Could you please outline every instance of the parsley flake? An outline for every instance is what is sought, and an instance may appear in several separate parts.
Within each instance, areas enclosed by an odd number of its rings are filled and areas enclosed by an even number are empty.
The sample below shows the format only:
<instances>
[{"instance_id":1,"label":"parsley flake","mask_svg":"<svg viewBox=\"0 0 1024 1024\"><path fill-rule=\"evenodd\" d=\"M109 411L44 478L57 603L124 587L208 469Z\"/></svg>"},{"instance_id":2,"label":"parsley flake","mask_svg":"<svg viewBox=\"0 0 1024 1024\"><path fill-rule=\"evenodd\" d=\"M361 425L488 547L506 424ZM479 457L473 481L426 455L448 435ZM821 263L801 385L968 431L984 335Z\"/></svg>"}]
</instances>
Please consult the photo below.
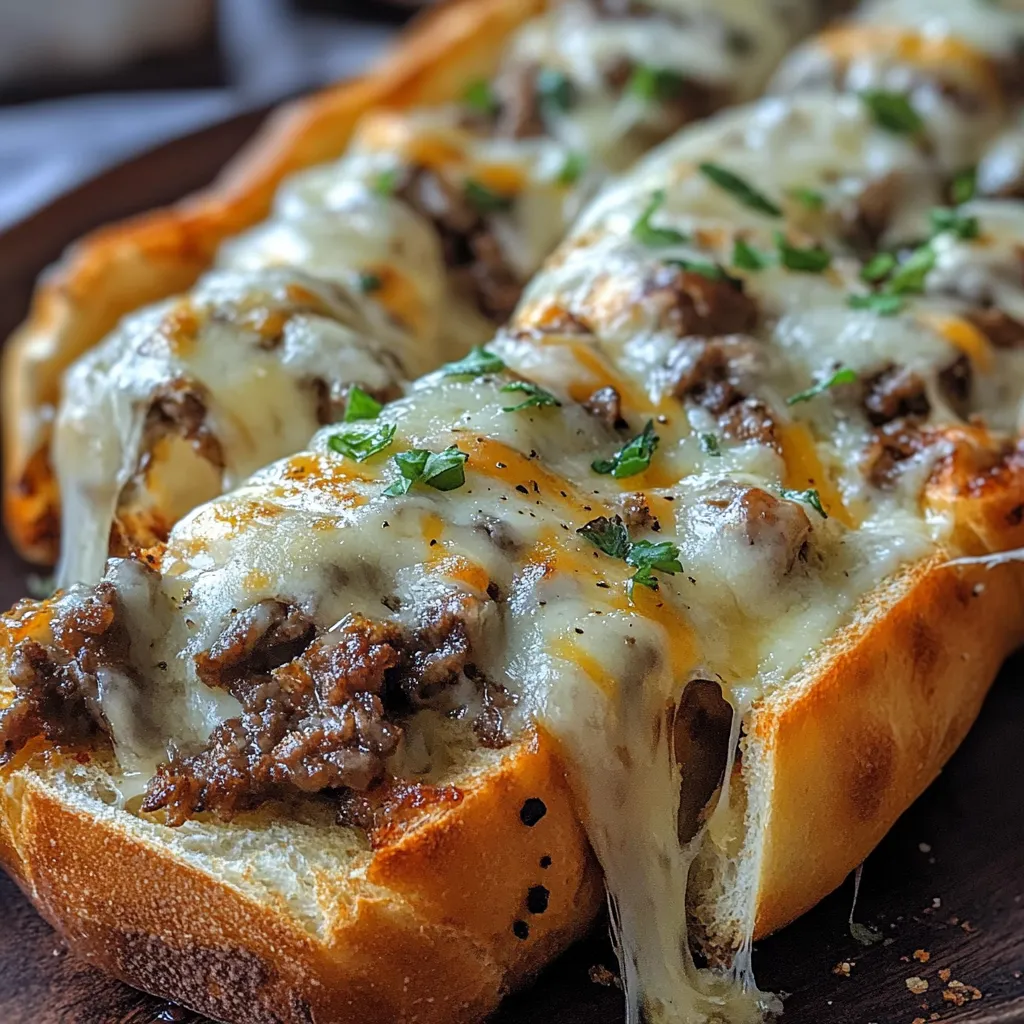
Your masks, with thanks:
<instances>
[{"instance_id":1,"label":"parsley flake","mask_svg":"<svg viewBox=\"0 0 1024 1024\"><path fill-rule=\"evenodd\" d=\"M675 71L641 64L634 69L625 87L627 92L649 103L659 103L669 101L676 98L682 90L684 83L683 77Z\"/></svg>"},{"instance_id":2,"label":"parsley flake","mask_svg":"<svg viewBox=\"0 0 1024 1024\"><path fill-rule=\"evenodd\" d=\"M401 476L382 492L389 496L399 496L407 493L415 483L421 483L441 491L449 491L462 486L465 482L464 466L469 456L454 444L438 454L425 449L413 449L396 454L393 458Z\"/></svg>"},{"instance_id":3,"label":"parsley flake","mask_svg":"<svg viewBox=\"0 0 1024 1024\"><path fill-rule=\"evenodd\" d=\"M382 280L380 276L372 272L360 272L358 276L359 286L360 290L365 294L370 294L379 290L382 286Z\"/></svg>"},{"instance_id":4,"label":"parsley flake","mask_svg":"<svg viewBox=\"0 0 1024 1024\"><path fill-rule=\"evenodd\" d=\"M819 493L816 489L809 489L802 491L783 488L779 491L783 498L794 501L809 504L823 519L827 519L828 515L822 504Z\"/></svg>"},{"instance_id":5,"label":"parsley flake","mask_svg":"<svg viewBox=\"0 0 1024 1024\"><path fill-rule=\"evenodd\" d=\"M484 346L476 345L463 359L443 365L441 369L442 376L478 376L500 372L505 369L505 364L499 356L489 351Z\"/></svg>"},{"instance_id":6,"label":"parsley flake","mask_svg":"<svg viewBox=\"0 0 1024 1024\"><path fill-rule=\"evenodd\" d=\"M751 271L758 271L767 268L771 262L771 256L755 248L741 238L735 238L731 261L732 265L740 269Z\"/></svg>"},{"instance_id":7,"label":"parsley flake","mask_svg":"<svg viewBox=\"0 0 1024 1024\"><path fill-rule=\"evenodd\" d=\"M787 398L785 403L789 406L808 401L825 391L837 385L854 382L857 378L856 372L849 368L842 368L835 371L831 376L816 383L810 387Z\"/></svg>"},{"instance_id":8,"label":"parsley flake","mask_svg":"<svg viewBox=\"0 0 1024 1024\"><path fill-rule=\"evenodd\" d=\"M587 164L586 156L577 152L570 152L566 156L564 161L555 178L556 183L563 186L570 186L575 184L586 170Z\"/></svg>"},{"instance_id":9,"label":"parsley flake","mask_svg":"<svg viewBox=\"0 0 1024 1024\"><path fill-rule=\"evenodd\" d=\"M977 239L980 233L979 223L977 217L964 214L956 208L941 207L932 209L929 214L933 237L941 233L950 233L962 240L972 240Z\"/></svg>"},{"instance_id":10,"label":"parsley flake","mask_svg":"<svg viewBox=\"0 0 1024 1024\"><path fill-rule=\"evenodd\" d=\"M711 433L702 433L699 438L702 451L706 454L713 457L721 457L722 453L719 440L715 434Z\"/></svg>"},{"instance_id":11,"label":"parsley flake","mask_svg":"<svg viewBox=\"0 0 1024 1024\"><path fill-rule=\"evenodd\" d=\"M804 207L809 210L821 210L825 205L825 196L821 191L808 187L799 186L791 188L787 190L787 195Z\"/></svg>"},{"instance_id":12,"label":"parsley flake","mask_svg":"<svg viewBox=\"0 0 1024 1024\"><path fill-rule=\"evenodd\" d=\"M471 82L465 89L463 95L463 102L475 112L485 116L491 117L497 114L500 108L500 104L489 82L481 79Z\"/></svg>"},{"instance_id":13,"label":"parsley flake","mask_svg":"<svg viewBox=\"0 0 1024 1024\"><path fill-rule=\"evenodd\" d=\"M486 214L510 211L514 204L514 198L494 191L475 179L467 179L464 184L463 191L467 200L479 213Z\"/></svg>"},{"instance_id":14,"label":"parsley flake","mask_svg":"<svg viewBox=\"0 0 1024 1024\"><path fill-rule=\"evenodd\" d=\"M348 395L343 421L348 422L374 420L378 418L383 406L364 390L357 386L353 386Z\"/></svg>"},{"instance_id":15,"label":"parsley flake","mask_svg":"<svg viewBox=\"0 0 1024 1024\"><path fill-rule=\"evenodd\" d=\"M926 243L917 249L894 270L885 286L885 291L891 294L904 294L910 292L923 292L925 279L935 264L936 256L934 249Z\"/></svg>"},{"instance_id":16,"label":"parsley flake","mask_svg":"<svg viewBox=\"0 0 1024 1024\"><path fill-rule=\"evenodd\" d=\"M539 71L535 80L536 92L543 104L553 109L563 112L567 111L572 107L575 97L573 86L567 75L560 71L554 69L546 68Z\"/></svg>"},{"instance_id":17,"label":"parsley flake","mask_svg":"<svg viewBox=\"0 0 1024 1024\"><path fill-rule=\"evenodd\" d=\"M649 466L654 452L660 440L659 436L655 434L653 420L648 420L641 434L634 438L608 459L596 459L591 464L593 471L603 475L611 475L617 479L629 477L645 471Z\"/></svg>"},{"instance_id":18,"label":"parsley flake","mask_svg":"<svg viewBox=\"0 0 1024 1024\"><path fill-rule=\"evenodd\" d=\"M831 253L820 245L815 245L805 248L792 245L781 232L776 232L775 237L779 252L780 263L788 269L801 272L814 273L821 273L828 269L831 263Z\"/></svg>"},{"instance_id":19,"label":"parsley flake","mask_svg":"<svg viewBox=\"0 0 1024 1024\"><path fill-rule=\"evenodd\" d=\"M713 281L727 280L728 276L720 265L712 261L692 259L669 259L664 262L668 265L677 266L685 272L694 273Z\"/></svg>"},{"instance_id":20,"label":"parsley flake","mask_svg":"<svg viewBox=\"0 0 1024 1024\"><path fill-rule=\"evenodd\" d=\"M881 316L890 316L898 314L904 307L905 301L902 296L881 292L880 293L854 294L848 297L847 303L850 308L857 309L871 310Z\"/></svg>"},{"instance_id":21,"label":"parsley flake","mask_svg":"<svg viewBox=\"0 0 1024 1024\"><path fill-rule=\"evenodd\" d=\"M924 126L923 120L904 93L878 89L871 89L860 92L860 97L867 107L876 123L882 128L895 134L918 134Z\"/></svg>"},{"instance_id":22,"label":"parsley flake","mask_svg":"<svg viewBox=\"0 0 1024 1024\"><path fill-rule=\"evenodd\" d=\"M868 282L875 283L882 281L897 267L898 261L893 253L885 252L879 252L872 256L862 267L860 273L861 279Z\"/></svg>"},{"instance_id":23,"label":"parsley flake","mask_svg":"<svg viewBox=\"0 0 1024 1024\"><path fill-rule=\"evenodd\" d=\"M638 584L653 590L658 590L658 582L653 573L660 572L671 575L682 572L678 547L670 542L631 541L626 527L618 515L611 517L598 517L575 531L608 556L624 561L636 570L627 582L627 593L632 601L634 587Z\"/></svg>"},{"instance_id":24,"label":"parsley flake","mask_svg":"<svg viewBox=\"0 0 1024 1024\"><path fill-rule=\"evenodd\" d=\"M348 427L344 431L331 435L328 439L328 446L333 451L357 462L363 462L389 447L392 443L397 429L394 424L383 424L375 425L367 423Z\"/></svg>"},{"instance_id":25,"label":"parsley flake","mask_svg":"<svg viewBox=\"0 0 1024 1024\"><path fill-rule=\"evenodd\" d=\"M528 396L521 402L515 405L503 407L503 412L515 412L534 407L540 408L545 407L561 407L561 401L548 391L542 388L535 383L523 380L515 380L505 385L500 389L502 393L515 392L522 392Z\"/></svg>"},{"instance_id":26,"label":"parsley flake","mask_svg":"<svg viewBox=\"0 0 1024 1024\"><path fill-rule=\"evenodd\" d=\"M660 228L653 226L650 222L652 217L665 202L665 191L659 189L653 193L648 204L632 228L632 237L642 244L653 247L681 244L688 240L686 235L672 228Z\"/></svg>"},{"instance_id":27,"label":"parsley flake","mask_svg":"<svg viewBox=\"0 0 1024 1024\"><path fill-rule=\"evenodd\" d=\"M959 171L954 177L950 187L950 195L953 202L958 205L967 202L975 196L976 190L976 168L972 167Z\"/></svg>"},{"instance_id":28,"label":"parsley flake","mask_svg":"<svg viewBox=\"0 0 1024 1024\"><path fill-rule=\"evenodd\" d=\"M782 217L782 211L778 205L739 176L720 165L704 162L699 165L700 172L720 188L728 192L744 205L759 212L775 217Z\"/></svg>"},{"instance_id":29,"label":"parsley flake","mask_svg":"<svg viewBox=\"0 0 1024 1024\"><path fill-rule=\"evenodd\" d=\"M370 186L372 190L379 195L385 197L390 197L394 193L397 186L398 178L398 170L393 168L379 172L375 177Z\"/></svg>"}]
</instances>

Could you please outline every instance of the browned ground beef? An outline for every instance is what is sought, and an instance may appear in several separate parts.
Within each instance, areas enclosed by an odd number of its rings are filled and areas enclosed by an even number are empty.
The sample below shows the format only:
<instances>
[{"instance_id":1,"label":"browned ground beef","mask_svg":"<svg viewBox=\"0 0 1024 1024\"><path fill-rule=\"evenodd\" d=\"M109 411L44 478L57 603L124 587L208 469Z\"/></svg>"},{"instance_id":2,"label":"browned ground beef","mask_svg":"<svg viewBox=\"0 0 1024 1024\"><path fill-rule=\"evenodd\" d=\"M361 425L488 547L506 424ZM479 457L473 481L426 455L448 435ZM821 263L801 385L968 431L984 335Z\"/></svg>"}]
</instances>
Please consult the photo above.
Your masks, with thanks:
<instances>
[{"instance_id":1,"label":"browned ground beef","mask_svg":"<svg viewBox=\"0 0 1024 1024\"><path fill-rule=\"evenodd\" d=\"M510 316L519 298L523 283L507 262L486 218L455 185L427 167L409 168L396 188L395 195L432 222L440 237L446 266L455 271L483 314L497 322L502 322Z\"/></svg>"},{"instance_id":2,"label":"browned ground beef","mask_svg":"<svg viewBox=\"0 0 1024 1024\"><path fill-rule=\"evenodd\" d=\"M103 724L99 708L97 672L104 666L122 666L127 653L127 638L117 620L117 600L114 586L102 582L77 602L67 598L55 613L50 624L52 639L46 641L28 638L17 643L12 652L8 677L16 692L14 701L0 712L0 764L6 763L33 738L42 736L55 743L78 744L94 736ZM81 591L77 588L69 593L73 598Z\"/></svg>"},{"instance_id":3,"label":"browned ground beef","mask_svg":"<svg viewBox=\"0 0 1024 1024\"><path fill-rule=\"evenodd\" d=\"M620 393L611 385L595 390L583 404L584 408L606 426L613 428L623 429L627 425L622 415L622 406Z\"/></svg>"},{"instance_id":4,"label":"browned ground beef","mask_svg":"<svg viewBox=\"0 0 1024 1024\"><path fill-rule=\"evenodd\" d=\"M755 397L748 397L732 406L719 417L723 434L726 438L740 442L753 441L762 445L778 447L778 440L774 415L765 403Z\"/></svg>"},{"instance_id":5,"label":"browned ground beef","mask_svg":"<svg viewBox=\"0 0 1024 1024\"><path fill-rule=\"evenodd\" d=\"M741 282L728 278L714 280L700 273L667 265L659 268L644 286L644 303L659 312L659 326L670 330L681 338L691 336L710 337L740 334L751 331L758 323L759 313L756 302L744 292Z\"/></svg>"},{"instance_id":6,"label":"browned ground beef","mask_svg":"<svg viewBox=\"0 0 1024 1024\"><path fill-rule=\"evenodd\" d=\"M1024 347L1024 324L996 307L974 309L965 317L978 328L996 348L1011 349Z\"/></svg>"},{"instance_id":7,"label":"browned ground beef","mask_svg":"<svg viewBox=\"0 0 1024 1024\"><path fill-rule=\"evenodd\" d=\"M889 224L901 194L903 177L898 173L892 172L866 184L843 212L843 235L846 241L858 250L866 253L875 251L882 236Z\"/></svg>"},{"instance_id":8,"label":"browned ground beef","mask_svg":"<svg viewBox=\"0 0 1024 1024\"><path fill-rule=\"evenodd\" d=\"M924 380L916 373L902 366L890 365L864 381L865 392L863 402L868 419L874 426L881 426L902 417L915 416L926 417L930 411Z\"/></svg>"},{"instance_id":9,"label":"browned ground beef","mask_svg":"<svg viewBox=\"0 0 1024 1024\"><path fill-rule=\"evenodd\" d=\"M207 422L207 393L205 387L196 381L184 378L179 378L160 385L153 392L145 420L142 449L144 463L158 440L166 436L177 435L190 443L196 453L218 468L223 469L225 462L220 442L211 430Z\"/></svg>"},{"instance_id":10,"label":"browned ground beef","mask_svg":"<svg viewBox=\"0 0 1024 1024\"><path fill-rule=\"evenodd\" d=\"M901 470L901 464L923 450L928 441L916 422L912 419L898 419L879 428L865 455L864 470L870 482L881 489L887 489L894 485Z\"/></svg>"}]
</instances>

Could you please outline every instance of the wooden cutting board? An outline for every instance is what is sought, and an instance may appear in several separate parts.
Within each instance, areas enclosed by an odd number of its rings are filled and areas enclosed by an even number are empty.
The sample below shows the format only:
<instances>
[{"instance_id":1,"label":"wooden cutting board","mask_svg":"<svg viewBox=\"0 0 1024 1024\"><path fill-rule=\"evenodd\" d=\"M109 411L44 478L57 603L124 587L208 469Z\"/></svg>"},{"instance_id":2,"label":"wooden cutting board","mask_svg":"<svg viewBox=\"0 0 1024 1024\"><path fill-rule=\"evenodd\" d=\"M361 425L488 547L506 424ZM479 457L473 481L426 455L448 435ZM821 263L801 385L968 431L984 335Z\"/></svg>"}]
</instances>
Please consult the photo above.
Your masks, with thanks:
<instances>
[{"instance_id":1,"label":"wooden cutting board","mask_svg":"<svg viewBox=\"0 0 1024 1024\"><path fill-rule=\"evenodd\" d=\"M866 863L854 920L878 929L880 940L864 947L850 935L851 881L789 929L755 946L754 965L761 987L786 994L784 1024L911 1024L915 1021L951 1020L983 1024L1024 1024L1024 657L1007 664L973 732L938 780L904 816ZM73 239L93 226L173 200L208 181L258 125L261 114L245 115L162 147L102 175L0 237L0 338L24 316L34 278ZM58 936L36 914L10 881L0 874L0 1024L204 1024L194 1014L128 988L68 954ZM508 1000L493 1024L622 1024L622 1001L617 989L592 981L595 966L615 967L610 947L600 931L546 970L533 989ZM24 593L27 570L3 540L0 544L0 606L6 607Z\"/></svg>"}]
</instances>

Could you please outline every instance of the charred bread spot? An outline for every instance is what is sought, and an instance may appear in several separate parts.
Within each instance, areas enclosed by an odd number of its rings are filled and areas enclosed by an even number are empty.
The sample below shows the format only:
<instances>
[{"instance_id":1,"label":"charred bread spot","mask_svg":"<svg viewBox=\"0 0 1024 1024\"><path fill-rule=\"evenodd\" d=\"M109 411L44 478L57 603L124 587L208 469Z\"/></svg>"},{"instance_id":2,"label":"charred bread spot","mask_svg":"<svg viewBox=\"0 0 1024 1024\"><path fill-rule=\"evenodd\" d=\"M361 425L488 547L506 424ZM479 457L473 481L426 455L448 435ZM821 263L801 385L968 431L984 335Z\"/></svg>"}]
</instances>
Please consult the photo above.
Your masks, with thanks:
<instances>
[{"instance_id":1,"label":"charred bread spot","mask_svg":"<svg viewBox=\"0 0 1024 1024\"><path fill-rule=\"evenodd\" d=\"M552 859L550 855L546 855L540 858L539 866L543 869L547 869L550 868L552 863Z\"/></svg>"},{"instance_id":2,"label":"charred bread spot","mask_svg":"<svg viewBox=\"0 0 1024 1024\"><path fill-rule=\"evenodd\" d=\"M896 759L896 742L887 726L880 722L875 725L865 723L859 735L843 737L844 746L849 745L854 752L853 759L849 767L845 797L852 814L860 821L870 821L877 816L886 798L888 789L895 777Z\"/></svg>"},{"instance_id":3,"label":"charred bread spot","mask_svg":"<svg viewBox=\"0 0 1024 1024\"><path fill-rule=\"evenodd\" d=\"M535 915L540 915L546 912L548 908L550 896L549 890L544 885L534 885L528 890L526 904L529 913Z\"/></svg>"},{"instance_id":4,"label":"charred bread spot","mask_svg":"<svg viewBox=\"0 0 1024 1024\"><path fill-rule=\"evenodd\" d=\"M891 364L865 380L863 406L868 419L875 426L882 426L898 419L912 416L927 417L930 411L924 380L916 373L902 366Z\"/></svg>"},{"instance_id":5,"label":"charred bread spot","mask_svg":"<svg viewBox=\"0 0 1024 1024\"><path fill-rule=\"evenodd\" d=\"M512 926L512 931L517 938L524 941L529 938L530 930L529 926L526 921L520 919L515 921Z\"/></svg>"},{"instance_id":6,"label":"charred bread spot","mask_svg":"<svg viewBox=\"0 0 1024 1024\"><path fill-rule=\"evenodd\" d=\"M922 617L916 617L911 621L909 631L909 645L912 657L913 670L925 693L930 696L934 691L932 679L937 662L945 648L940 638Z\"/></svg>"},{"instance_id":7,"label":"charred bread spot","mask_svg":"<svg viewBox=\"0 0 1024 1024\"><path fill-rule=\"evenodd\" d=\"M519 816L522 823L526 826L531 828L538 824L547 813L547 807L543 800L535 797L531 797L526 800L520 810Z\"/></svg>"},{"instance_id":8,"label":"charred bread spot","mask_svg":"<svg viewBox=\"0 0 1024 1024\"><path fill-rule=\"evenodd\" d=\"M1019 526L1024 518L1024 504L1018 504L1009 510L1004 517L1007 524L1012 527Z\"/></svg>"},{"instance_id":9,"label":"charred bread spot","mask_svg":"<svg viewBox=\"0 0 1024 1024\"><path fill-rule=\"evenodd\" d=\"M745 293L742 282L734 278L712 279L702 274L662 264L643 285L641 297L645 306L657 312L659 327L672 331L678 338L697 337L712 337L742 334L754 329L760 317L757 303Z\"/></svg>"}]
</instances>

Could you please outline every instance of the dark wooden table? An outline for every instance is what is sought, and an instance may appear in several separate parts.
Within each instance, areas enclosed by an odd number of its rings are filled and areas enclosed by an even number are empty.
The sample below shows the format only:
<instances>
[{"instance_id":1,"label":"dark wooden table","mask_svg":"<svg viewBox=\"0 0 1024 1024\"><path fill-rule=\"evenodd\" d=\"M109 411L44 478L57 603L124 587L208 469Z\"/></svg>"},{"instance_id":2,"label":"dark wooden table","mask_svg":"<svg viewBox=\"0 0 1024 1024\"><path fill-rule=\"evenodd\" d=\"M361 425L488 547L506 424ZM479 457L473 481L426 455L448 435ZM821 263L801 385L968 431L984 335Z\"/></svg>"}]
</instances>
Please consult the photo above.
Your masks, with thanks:
<instances>
[{"instance_id":1,"label":"dark wooden table","mask_svg":"<svg viewBox=\"0 0 1024 1024\"><path fill-rule=\"evenodd\" d=\"M797 923L756 946L754 963L761 986L786 994L784 1024L904 1024L935 1019L977 1024L1024 1023L1024 657L1008 663L974 731L934 785L904 816L866 864L855 919L879 929L883 940L863 947L850 934L847 923L852 897L850 882ZM0 238L0 338L23 317L32 281L69 241L94 225L173 199L207 181L255 128L260 116L253 113L162 147L85 185ZM0 874L0 1024L143 1024L147 1022L200 1022L194 1015L132 990L75 960L9 881ZM593 965L615 966L608 943L599 933L551 966L533 989L508 1000L493 1024L620 1024L623 1010L618 992L589 979ZM23 592L26 569L0 541L0 603L4 608ZM928 988L916 995L906 983L909 978L926 980Z\"/></svg>"}]
</instances>

